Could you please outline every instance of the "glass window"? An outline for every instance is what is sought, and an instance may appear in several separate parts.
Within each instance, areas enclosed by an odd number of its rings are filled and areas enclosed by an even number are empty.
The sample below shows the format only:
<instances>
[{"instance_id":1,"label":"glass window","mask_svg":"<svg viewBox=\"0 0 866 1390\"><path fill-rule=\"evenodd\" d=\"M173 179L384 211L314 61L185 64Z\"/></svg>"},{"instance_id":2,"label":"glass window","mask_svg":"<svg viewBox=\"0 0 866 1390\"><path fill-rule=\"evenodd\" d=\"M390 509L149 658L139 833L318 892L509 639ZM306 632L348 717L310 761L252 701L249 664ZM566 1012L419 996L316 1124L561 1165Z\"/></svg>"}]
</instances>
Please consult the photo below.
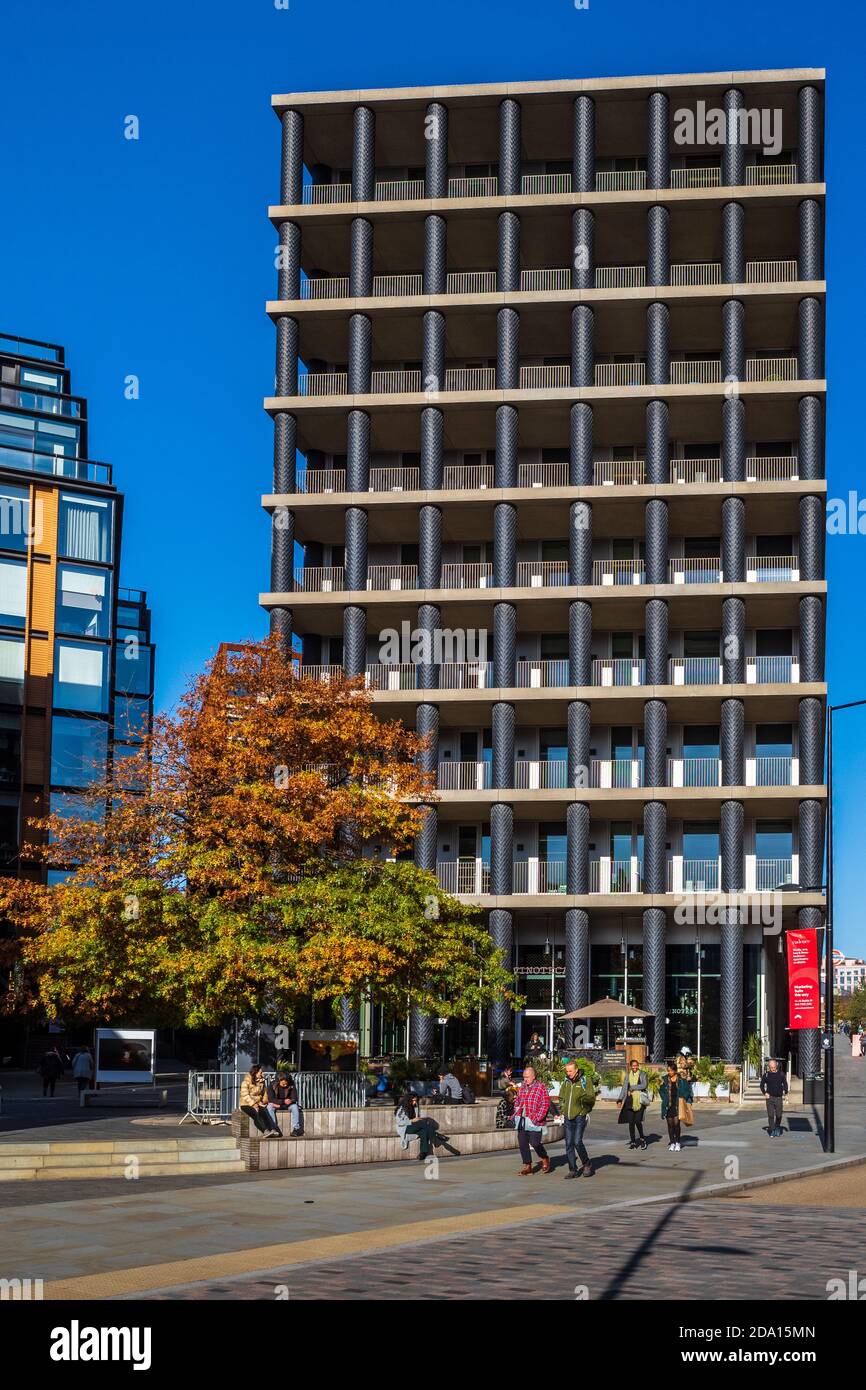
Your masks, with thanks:
<instances>
[{"instance_id":1,"label":"glass window","mask_svg":"<svg viewBox=\"0 0 866 1390\"><path fill-rule=\"evenodd\" d=\"M13 681L23 685L25 668L25 659L24 638L11 637L9 638L0 638L0 681Z\"/></svg>"},{"instance_id":2,"label":"glass window","mask_svg":"<svg viewBox=\"0 0 866 1390\"><path fill-rule=\"evenodd\" d=\"M60 494L59 550L62 555L96 563L105 563L111 561L113 505L110 501L71 494Z\"/></svg>"},{"instance_id":3,"label":"glass window","mask_svg":"<svg viewBox=\"0 0 866 1390\"><path fill-rule=\"evenodd\" d=\"M80 787L105 779L108 738L108 727L105 722L68 716L55 716L52 721L51 776L52 784L63 787Z\"/></svg>"},{"instance_id":4,"label":"glass window","mask_svg":"<svg viewBox=\"0 0 866 1390\"><path fill-rule=\"evenodd\" d=\"M130 763L130 760L140 753L140 748L135 745L125 745L115 743L113 747L113 754L114 782L117 788L127 791L143 791L145 787L145 779L143 771L139 763Z\"/></svg>"},{"instance_id":5,"label":"glass window","mask_svg":"<svg viewBox=\"0 0 866 1390\"><path fill-rule=\"evenodd\" d=\"M108 649L101 646L58 642L56 646L56 658L54 688L54 705L61 708L99 713L107 712L107 661Z\"/></svg>"},{"instance_id":6,"label":"glass window","mask_svg":"<svg viewBox=\"0 0 866 1390\"><path fill-rule=\"evenodd\" d=\"M101 800L97 802L90 801L79 793L61 792L52 791L50 798L51 813L60 817L91 822L95 822L103 818L105 813L105 802ZM57 837L51 836L52 841Z\"/></svg>"},{"instance_id":7,"label":"glass window","mask_svg":"<svg viewBox=\"0 0 866 1390\"><path fill-rule=\"evenodd\" d=\"M143 739L147 736L149 719L149 701L118 696L114 702L114 723L115 737L120 740L134 741Z\"/></svg>"},{"instance_id":8,"label":"glass window","mask_svg":"<svg viewBox=\"0 0 866 1390\"><path fill-rule=\"evenodd\" d=\"M110 608L109 571L85 570L61 563L58 567L58 585L56 619L57 632L89 637L108 637L110 633Z\"/></svg>"},{"instance_id":9,"label":"glass window","mask_svg":"<svg viewBox=\"0 0 866 1390\"><path fill-rule=\"evenodd\" d=\"M29 489L0 483L0 548L7 550L26 551L30 526L30 512Z\"/></svg>"},{"instance_id":10,"label":"glass window","mask_svg":"<svg viewBox=\"0 0 866 1390\"><path fill-rule=\"evenodd\" d=\"M26 618L27 585L27 568L25 560L0 560L0 624L7 626L24 627Z\"/></svg>"},{"instance_id":11,"label":"glass window","mask_svg":"<svg viewBox=\"0 0 866 1390\"><path fill-rule=\"evenodd\" d=\"M6 873L13 868L17 860L19 845L19 806L17 796L0 796L0 872Z\"/></svg>"},{"instance_id":12,"label":"glass window","mask_svg":"<svg viewBox=\"0 0 866 1390\"><path fill-rule=\"evenodd\" d=\"M150 696L151 648L140 644L137 640L126 640L118 642L115 651L115 685L117 692L126 694Z\"/></svg>"},{"instance_id":13,"label":"glass window","mask_svg":"<svg viewBox=\"0 0 866 1390\"><path fill-rule=\"evenodd\" d=\"M0 714L0 787L19 787L21 772L21 719L18 715Z\"/></svg>"}]
</instances>

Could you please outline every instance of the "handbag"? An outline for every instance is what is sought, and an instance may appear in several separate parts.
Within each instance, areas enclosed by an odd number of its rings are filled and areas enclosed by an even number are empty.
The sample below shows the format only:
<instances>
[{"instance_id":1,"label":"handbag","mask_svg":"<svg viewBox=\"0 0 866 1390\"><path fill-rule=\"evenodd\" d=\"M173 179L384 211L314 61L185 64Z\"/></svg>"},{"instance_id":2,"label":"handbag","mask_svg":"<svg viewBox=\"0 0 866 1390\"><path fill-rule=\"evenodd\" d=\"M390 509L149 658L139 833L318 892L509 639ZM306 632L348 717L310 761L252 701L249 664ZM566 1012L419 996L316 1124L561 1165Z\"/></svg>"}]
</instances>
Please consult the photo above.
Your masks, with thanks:
<instances>
[{"instance_id":1,"label":"handbag","mask_svg":"<svg viewBox=\"0 0 866 1390\"><path fill-rule=\"evenodd\" d=\"M688 1127L693 1124L693 1114L692 1105L680 1096L678 1104L678 1119Z\"/></svg>"}]
</instances>

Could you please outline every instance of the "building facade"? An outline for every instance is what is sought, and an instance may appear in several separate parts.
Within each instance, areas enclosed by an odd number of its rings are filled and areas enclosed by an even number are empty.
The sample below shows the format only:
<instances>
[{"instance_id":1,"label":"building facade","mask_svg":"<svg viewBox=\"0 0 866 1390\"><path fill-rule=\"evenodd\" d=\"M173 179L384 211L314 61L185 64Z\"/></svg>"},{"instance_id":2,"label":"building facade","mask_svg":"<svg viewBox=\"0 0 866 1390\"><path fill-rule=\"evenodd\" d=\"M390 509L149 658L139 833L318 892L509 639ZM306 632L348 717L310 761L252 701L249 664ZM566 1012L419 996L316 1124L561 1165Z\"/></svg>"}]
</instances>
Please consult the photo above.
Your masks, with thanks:
<instances>
[{"instance_id":1,"label":"building facade","mask_svg":"<svg viewBox=\"0 0 866 1390\"><path fill-rule=\"evenodd\" d=\"M822 71L796 71L282 95L272 100L282 127L282 195L270 215L279 236L276 392L265 401L275 423L271 589L260 598L281 641L301 641L304 669L322 679L363 673L384 716L399 717L429 738L426 762L439 787L416 847L416 861L483 910L528 1002L520 1018L501 1005L464 1027L493 1058L519 1054L532 1028L554 1041L561 1015L606 994L651 1011L651 1052L658 1060L684 1042L703 1053L739 1061L744 1034L759 1032L773 1051L787 1050L783 927L823 924L825 524ZM820 1068L817 1032L800 1036L796 1066L808 1076ZM411 1052L433 1052L436 1020L412 1017Z\"/></svg>"},{"instance_id":2,"label":"building facade","mask_svg":"<svg viewBox=\"0 0 866 1390\"><path fill-rule=\"evenodd\" d=\"M2 873L56 882L69 871L62 864L47 869L35 851L35 833L28 819L81 808L80 792L91 783L121 776L122 758L142 743L152 725L153 651L146 594L119 587L123 498L113 484L111 465L89 459L87 400L74 394L62 346L0 334L0 720L2 724Z\"/></svg>"},{"instance_id":3,"label":"building facade","mask_svg":"<svg viewBox=\"0 0 866 1390\"><path fill-rule=\"evenodd\" d=\"M848 957L840 949L833 949L834 992L842 996L851 995L861 988L866 984L866 962L861 958ZM822 981L826 976L825 966L822 970Z\"/></svg>"}]
</instances>

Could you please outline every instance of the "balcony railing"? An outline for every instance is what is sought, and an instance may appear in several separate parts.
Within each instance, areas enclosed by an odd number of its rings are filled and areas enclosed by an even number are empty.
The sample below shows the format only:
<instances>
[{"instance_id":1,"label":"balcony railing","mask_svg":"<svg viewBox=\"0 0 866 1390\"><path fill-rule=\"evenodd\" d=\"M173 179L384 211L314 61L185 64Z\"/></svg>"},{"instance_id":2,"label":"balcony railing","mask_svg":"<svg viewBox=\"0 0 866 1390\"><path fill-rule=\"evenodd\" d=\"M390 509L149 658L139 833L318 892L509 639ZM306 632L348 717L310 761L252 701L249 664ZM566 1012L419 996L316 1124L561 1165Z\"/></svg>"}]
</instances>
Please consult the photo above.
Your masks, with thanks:
<instances>
[{"instance_id":1,"label":"balcony railing","mask_svg":"<svg viewBox=\"0 0 866 1390\"><path fill-rule=\"evenodd\" d=\"M447 563L442 565L441 585L442 589L477 589L489 587L493 581L493 566L489 563Z\"/></svg>"},{"instance_id":2,"label":"balcony railing","mask_svg":"<svg viewBox=\"0 0 866 1390\"><path fill-rule=\"evenodd\" d=\"M480 860L437 862L436 869L438 884L444 891L456 896L478 896L490 893L490 865Z\"/></svg>"},{"instance_id":3,"label":"balcony railing","mask_svg":"<svg viewBox=\"0 0 866 1390\"><path fill-rule=\"evenodd\" d=\"M550 463L539 462L518 464L518 486L536 488L567 486L569 481L569 466L567 462Z\"/></svg>"},{"instance_id":4,"label":"balcony railing","mask_svg":"<svg viewBox=\"0 0 866 1390\"><path fill-rule=\"evenodd\" d=\"M620 460L599 461L593 462L593 485L616 486L641 485L645 483L645 460L640 459Z\"/></svg>"},{"instance_id":5,"label":"balcony railing","mask_svg":"<svg viewBox=\"0 0 866 1390\"><path fill-rule=\"evenodd\" d=\"M294 569L294 589L298 592L339 592L344 590L344 567L304 567Z\"/></svg>"},{"instance_id":6,"label":"balcony railing","mask_svg":"<svg viewBox=\"0 0 866 1390\"><path fill-rule=\"evenodd\" d=\"M701 482L717 482L721 480L722 467L720 458L708 458L704 459L670 459L670 482L688 484Z\"/></svg>"},{"instance_id":7,"label":"balcony railing","mask_svg":"<svg viewBox=\"0 0 866 1390\"><path fill-rule=\"evenodd\" d=\"M342 492L346 490L346 471L342 469L303 469L298 472L296 484L299 493L310 495L318 495L335 492Z\"/></svg>"},{"instance_id":8,"label":"balcony railing","mask_svg":"<svg viewBox=\"0 0 866 1390\"><path fill-rule=\"evenodd\" d=\"M760 892L772 891L784 884L792 882L792 859L755 859L755 891Z\"/></svg>"},{"instance_id":9,"label":"balcony railing","mask_svg":"<svg viewBox=\"0 0 866 1390\"><path fill-rule=\"evenodd\" d=\"M669 561L669 582L673 584L695 584L720 583L722 578L721 557L677 557Z\"/></svg>"},{"instance_id":10,"label":"balcony railing","mask_svg":"<svg viewBox=\"0 0 866 1390\"><path fill-rule=\"evenodd\" d=\"M372 467L369 474L369 491L375 493L418 490L420 483L420 470L416 467Z\"/></svg>"},{"instance_id":11,"label":"balcony railing","mask_svg":"<svg viewBox=\"0 0 866 1390\"><path fill-rule=\"evenodd\" d=\"M554 194L561 194L570 193L572 189L572 175L567 173L524 175L521 180L521 191L523 195Z\"/></svg>"},{"instance_id":12,"label":"balcony railing","mask_svg":"<svg viewBox=\"0 0 866 1390\"><path fill-rule=\"evenodd\" d=\"M603 559L592 561L592 581L594 585L608 586L629 585L639 585L645 583L645 561L638 559Z\"/></svg>"},{"instance_id":13,"label":"balcony railing","mask_svg":"<svg viewBox=\"0 0 866 1390\"><path fill-rule=\"evenodd\" d=\"M797 182L797 166L793 163L786 164L759 164L747 165L745 171L745 183L749 186L762 186L784 184Z\"/></svg>"},{"instance_id":14,"label":"balcony railing","mask_svg":"<svg viewBox=\"0 0 866 1390\"><path fill-rule=\"evenodd\" d=\"M315 205L348 202L352 200L352 188L351 183L310 183L304 185L302 191L302 204L307 205Z\"/></svg>"},{"instance_id":15,"label":"balcony railing","mask_svg":"<svg viewBox=\"0 0 866 1390\"><path fill-rule=\"evenodd\" d=\"M518 894L531 894L566 893L566 863L559 861L531 860L513 862L513 893Z\"/></svg>"},{"instance_id":16,"label":"balcony railing","mask_svg":"<svg viewBox=\"0 0 866 1390\"><path fill-rule=\"evenodd\" d=\"M796 259L786 259L784 260L771 260L747 261L745 267L746 283L757 283L764 284L793 282L799 278L798 263Z\"/></svg>"},{"instance_id":17,"label":"balcony railing","mask_svg":"<svg viewBox=\"0 0 866 1390\"><path fill-rule=\"evenodd\" d=\"M721 263L676 263L670 265L670 285L675 286L703 286L721 283L722 271Z\"/></svg>"},{"instance_id":18,"label":"balcony railing","mask_svg":"<svg viewBox=\"0 0 866 1390\"><path fill-rule=\"evenodd\" d=\"M488 761L449 761L438 763L437 774L437 788L441 790L473 791L490 789L492 782L492 764Z\"/></svg>"},{"instance_id":19,"label":"balcony railing","mask_svg":"<svg viewBox=\"0 0 866 1390\"><path fill-rule=\"evenodd\" d=\"M422 178L414 180L393 180L377 181L375 187L375 201L399 201L420 199L425 196L425 182Z\"/></svg>"},{"instance_id":20,"label":"balcony railing","mask_svg":"<svg viewBox=\"0 0 866 1390\"><path fill-rule=\"evenodd\" d=\"M48 454L7 445L0 445L0 465L6 468L110 485L112 479L112 466L108 464L56 454Z\"/></svg>"},{"instance_id":21,"label":"balcony railing","mask_svg":"<svg viewBox=\"0 0 866 1390\"><path fill-rule=\"evenodd\" d=\"M626 859L612 859L607 857L589 860L589 893L639 893L643 891L642 868L637 856Z\"/></svg>"},{"instance_id":22,"label":"balcony railing","mask_svg":"<svg viewBox=\"0 0 866 1390\"><path fill-rule=\"evenodd\" d=\"M788 786L797 784L794 775L794 760L792 756L778 755L759 755L754 758L754 786Z\"/></svg>"},{"instance_id":23,"label":"balcony railing","mask_svg":"<svg viewBox=\"0 0 866 1390\"><path fill-rule=\"evenodd\" d=\"M722 681L722 665L717 657L677 657L669 659L669 684L674 685L719 685Z\"/></svg>"},{"instance_id":24,"label":"balcony railing","mask_svg":"<svg viewBox=\"0 0 866 1390\"><path fill-rule=\"evenodd\" d=\"M767 684L783 684L800 683L799 666L793 656L784 655L758 656L746 659L746 683Z\"/></svg>"},{"instance_id":25,"label":"balcony railing","mask_svg":"<svg viewBox=\"0 0 866 1390\"><path fill-rule=\"evenodd\" d=\"M646 285L646 267L643 263L625 266L614 266L596 267L594 274L595 288L601 289L642 287Z\"/></svg>"},{"instance_id":26,"label":"balcony railing","mask_svg":"<svg viewBox=\"0 0 866 1390\"><path fill-rule=\"evenodd\" d=\"M418 588L418 570L416 565L392 565L372 564L368 568L367 590L383 591Z\"/></svg>"},{"instance_id":27,"label":"balcony railing","mask_svg":"<svg viewBox=\"0 0 866 1390\"><path fill-rule=\"evenodd\" d=\"M720 860L703 860L683 859L677 863L668 861L668 878L669 890L696 893L718 892L720 884Z\"/></svg>"},{"instance_id":28,"label":"balcony railing","mask_svg":"<svg viewBox=\"0 0 866 1390\"><path fill-rule=\"evenodd\" d=\"M300 287L300 296L302 300L336 299L349 297L350 289L350 282L349 277L314 277L302 280Z\"/></svg>"},{"instance_id":29,"label":"balcony railing","mask_svg":"<svg viewBox=\"0 0 866 1390\"><path fill-rule=\"evenodd\" d=\"M522 271L520 277L520 289L524 292L532 292L570 290L572 286L572 274L570 268L553 268L551 269L535 269Z\"/></svg>"},{"instance_id":30,"label":"balcony railing","mask_svg":"<svg viewBox=\"0 0 866 1390\"><path fill-rule=\"evenodd\" d=\"M595 176L595 190L600 192L613 191L627 191L642 190L646 188L646 170L630 170L628 171L609 171L597 172Z\"/></svg>"},{"instance_id":31,"label":"balcony railing","mask_svg":"<svg viewBox=\"0 0 866 1390\"><path fill-rule=\"evenodd\" d=\"M568 561L541 561L519 562L517 566L517 587L534 587L534 588L566 586L570 583Z\"/></svg>"},{"instance_id":32,"label":"balcony railing","mask_svg":"<svg viewBox=\"0 0 866 1390\"><path fill-rule=\"evenodd\" d=\"M1 385L0 390L0 404L57 416L72 418L81 418L81 401L76 397L36 392L11 386Z\"/></svg>"},{"instance_id":33,"label":"balcony railing","mask_svg":"<svg viewBox=\"0 0 866 1390\"><path fill-rule=\"evenodd\" d=\"M566 759L549 759L547 760L523 760L515 762L514 779L514 787L521 790L550 789L564 789L568 787L568 764Z\"/></svg>"},{"instance_id":34,"label":"balcony railing","mask_svg":"<svg viewBox=\"0 0 866 1390\"><path fill-rule=\"evenodd\" d=\"M516 662L516 688L555 688L564 687L569 684L569 659L529 659Z\"/></svg>"},{"instance_id":35,"label":"balcony railing","mask_svg":"<svg viewBox=\"0 0 866 1390\"><path fill-rule=\"evenodd\" d=\"M420 370L389 369L372 371L370 390L371 394L418 393L421 389L422 374Z\"/></svg>"},{"instance_id":36,"label":"balcony railing","mask_svg":"<svg viewBox=\"0 0 866 1390\"><path fill-rule=\"evenodd\" d=\"M458 272L449 273L446 278L446 294L475 294L495 292L497 287L497 272L493 270Z\"/></svg>"},{"instance_id":37,"label":"balcony railing","mask_svg":"<svg viewBox=\"0 0 866 1390\"><path fill-rule=\"evenodd\" d=\"M498 178L494 176L484 176L480 177L462 177L450 178L448 182L448 197L455 198L495 197L498 192Z\"/></svg>"},{"instance_id":38,"label":"balcony railing","mask_svg":"<svg viewBox=\"0 0 866 1390\"><path fill-rule=\"evenodd\" d=\"M445 391L451 391L455 392L493 390L496 386L496 369L492 367L464 367L446 369L444 387Z\"/></svg>"},{"instance_id":39,"label":"balcony railing","mask_svg":"<svg viewBox=\"0 0 866 1390\"><path fill-rule=\"evenodd\" d=\"M419 273L398 274L373 276L372 284L372 297L403 297L423 294L423 275Z\"/></svg>"},{"instance_id":40,"label":"balcony railing","mask_svg":"<svg viewBox=\"0 0 866 1390\"><path fill-rule=\"evenodd\" d=\"M307 373L299 375L298 382L298 395L304 397L320 397L346 394L348 385L348 376L346 372Z\"/></svg>"},{"instance_id":41,"label":"balcony railing","mask_svg":"<svg viewBox=\"0 0 866 1390\"><path fill-rule=\"evenodd\" d=\"M680 757L668 759L668 785L672 787L698 788L703 787L717 787L721 785L721 759L717 757Z\"/></svg>"},{"instance_id":42,"label":"balcony railing","mask_svg":"<svg viewBox=\"0 0 866 1390\"><path fill-rule=\"evenodd\" d=\"M646 365L645 360L627 363L599 363L594 366L594 383L596 387L614 387L644 385L646 378Z\"/></svg>"},{"instance_id":43,"label":"balcony railing","mask_svg":"<svg viewBox=\"0 0 866 1390\"><path fill-rule=\"evenodd\" d=\"M643 786L644 763L642 759L590 759L590 787L601 789L631 789Z\"/></svg>"},{"instance_id":44,"label":"balcony railing","mask_svg":"<svg viewBox=\"0 0 866 1390\"><path fill-rule=\"evenodd\" d=\"M755 456L745 458L746 481L789 481L798 479L798 456Z\"/></svg>"},{"instance_id":45,"label":"balcony railing","mask_svg":"<svg viewBox=\"0 0 866 1390\"><path fill-rule=\"evenodd\" d=\"M798 557L792 556L764 557L755 557L749 556L746 560L746 577L748 582L766 582L771 583L798 582L800 577Z\"/></svg>"},{"instance_id":46,"label":"balcony railing","mask_svg":"<svg viewBox=\"0 0 866 1390\"><path fill-rule=\"evenodd\" d=\"M602 687L638 686L645 684L645 660L636 658L596 658L591 661L591 685Z\"/></svg>"},{"instance_id":47,"label":"balcony railing","mask_svg":"<svg viewBox=\"0 0 866 1390\"><path fill-rule=\"evenodd\" d=\"M519 382L520 388L528 390L537 389L560 389L569 387L571 383L571 368L566 365L536 365L520 367Z\"/></svg>"},{"instance_id":48,"label":"balcony railing","mask_svg":"<svg viewBox=\"0 0 866 1390\"><path fill-rule=\"evenodd\" d=\"M798 360L795 356L772 358L752 358L746 360L746 382L771 382L794 381L799 379Z\"/></svg>"},{"instance_id":49,"label":"balcony railing","mask_svg":"<svg viewBox=\"0 0 866 1390\"><path fill-rule=\"evenodd\" d=\"M670 173L670 187L674 189L695 189L716 187L721 185L721 168L717 165L698 168L671 168Z\"/></svg>"},{"instance_id":50,"label":"balcony railing","mask_svg":"<svg viewBox=\"0 0 866 1390\"><path fill-rule=\"evenodd\" d=\"M494 487L494 469L492 465L467 465L463 464L451 465L445 464L443 471L443 489L448 490L456 490L477 491Z\"/></svg>"},{"instance_id":51,"label":"balcony railing","mask_svg":"<svg viewBox=\"0 0 866 1390\"><path fill-rule=\"evenodd\" d=\"M688 361L676 360L670 362L670 384L708 384L720 382L722 378L722 366L720 358Z\"/></svg>"}]
</instances>

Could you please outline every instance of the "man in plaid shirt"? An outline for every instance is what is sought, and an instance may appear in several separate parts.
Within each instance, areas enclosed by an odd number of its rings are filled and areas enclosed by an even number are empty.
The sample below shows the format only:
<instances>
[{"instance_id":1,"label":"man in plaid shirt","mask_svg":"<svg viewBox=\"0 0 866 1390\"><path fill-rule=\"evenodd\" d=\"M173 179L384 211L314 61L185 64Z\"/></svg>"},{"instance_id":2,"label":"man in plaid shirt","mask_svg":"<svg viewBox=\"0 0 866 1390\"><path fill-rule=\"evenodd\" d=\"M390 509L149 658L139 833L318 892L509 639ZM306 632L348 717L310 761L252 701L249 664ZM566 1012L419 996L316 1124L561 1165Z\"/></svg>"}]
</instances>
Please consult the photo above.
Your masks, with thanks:
<instances>
[{"instance_id":1,"label":"man in plaid shirt","mask_svg":"<svg viewBox=\"0 0 866 1390\"><path fill-rule=\"evenodd\" d=\"M546 1087L537 1080L535 1069L529 1066L524 1069L523 1080L516 1093L514 1100L514 1120L518 1135L519 1148L524 1165L519 1172L520 1177L533 1174L533 1167L530 1149L534 1149L541 1161L541 1170L544 1174L551 1172L551 1163L542 1141L543 1125L549 1109L549 1095Z\"/></svg>"}]
</instances>

